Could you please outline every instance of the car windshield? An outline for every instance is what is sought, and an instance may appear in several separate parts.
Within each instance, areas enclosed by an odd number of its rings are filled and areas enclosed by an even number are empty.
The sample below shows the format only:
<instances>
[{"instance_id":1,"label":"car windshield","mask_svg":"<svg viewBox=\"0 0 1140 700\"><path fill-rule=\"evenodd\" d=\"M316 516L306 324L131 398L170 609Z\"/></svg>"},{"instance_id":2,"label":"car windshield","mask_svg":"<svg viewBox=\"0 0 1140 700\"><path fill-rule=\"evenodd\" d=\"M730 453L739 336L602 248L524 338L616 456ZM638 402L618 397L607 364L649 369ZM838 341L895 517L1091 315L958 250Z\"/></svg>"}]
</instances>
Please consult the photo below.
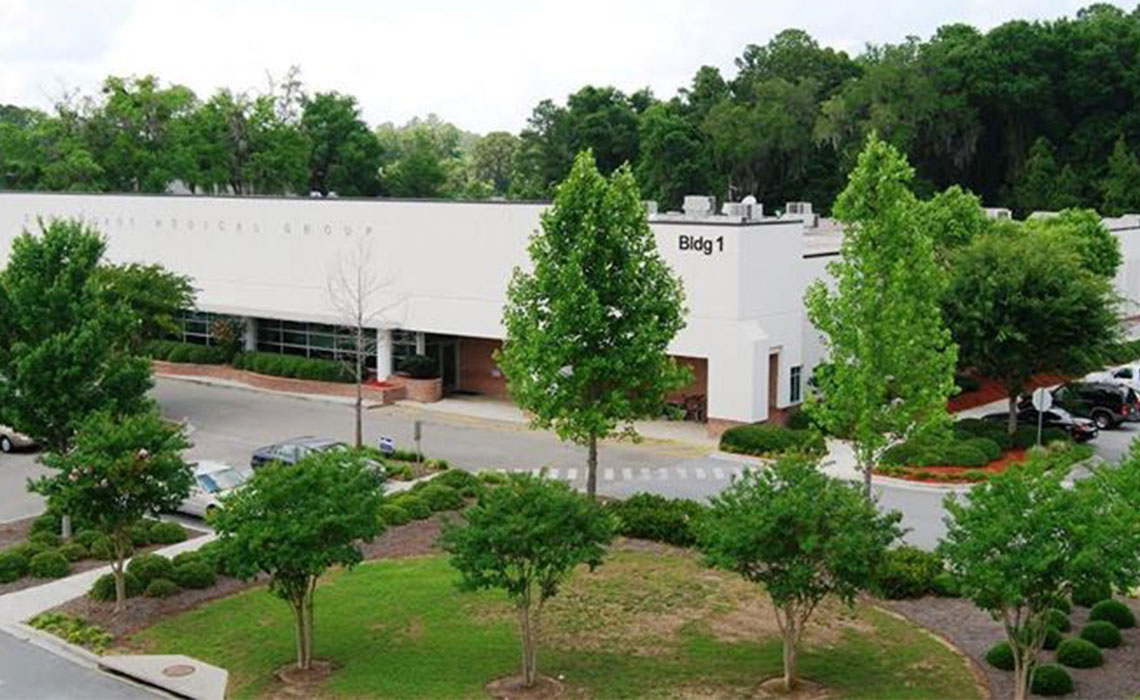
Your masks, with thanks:
<instances>
[{"instance_id":1,"label":"car windshield","mask_svg":"<svg viewBox=\"0 0 1140 700\"><path fill-rule=\"evenodd\" d=\"M245 481L244 475L240 472L232 468L228 468L199 475L198 479L208 493L216 493L235 488L242 485Z\"/></svg>"}]
</instances>

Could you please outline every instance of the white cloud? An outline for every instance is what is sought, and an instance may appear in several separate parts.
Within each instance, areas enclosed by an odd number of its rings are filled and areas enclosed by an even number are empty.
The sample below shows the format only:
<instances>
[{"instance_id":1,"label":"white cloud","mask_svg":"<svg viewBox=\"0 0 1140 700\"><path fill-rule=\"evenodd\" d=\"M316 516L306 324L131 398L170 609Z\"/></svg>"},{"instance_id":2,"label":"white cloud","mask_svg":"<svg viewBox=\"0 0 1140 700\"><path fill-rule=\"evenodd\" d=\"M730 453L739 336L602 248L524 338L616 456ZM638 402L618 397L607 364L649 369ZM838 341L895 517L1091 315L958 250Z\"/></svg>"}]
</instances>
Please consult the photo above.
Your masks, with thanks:
<instances>
[{"instance_id":1,"label":"white cloud","mask_svg":"<svg viewBox=\"0 0 1140 700\"><path fill-rule=\"evenodd\" d=\"M429 4L356 0L316 3L293 0L106 1L4 0L0 5L0 102L48 106L63 85L95 90L105 74L155 74L168 81L186 84L203 96L222 86L243 89L263 87L267 71L279 75L296 63L309 90L336 89L358 97L370 122L403 121L432 111L470 130L519 129L540 98L563 100L569 92L587 83L612 84L629 91L648 86L659 96L671 96L703 64L717 65L731 75L733 58L749 43L764 43L779 30L793 25L808 30L822 43L856 53L867 43L897 42L909 34L927 37L941 24L962 21L986 28L1015 17L1046 18L1072 13L1083 4L1069 0L957 0L849 2L814 0L794 3L666 0L580 0L573 2L506 0L478 3L444 0Z\"/></svg>"}]
</instances>

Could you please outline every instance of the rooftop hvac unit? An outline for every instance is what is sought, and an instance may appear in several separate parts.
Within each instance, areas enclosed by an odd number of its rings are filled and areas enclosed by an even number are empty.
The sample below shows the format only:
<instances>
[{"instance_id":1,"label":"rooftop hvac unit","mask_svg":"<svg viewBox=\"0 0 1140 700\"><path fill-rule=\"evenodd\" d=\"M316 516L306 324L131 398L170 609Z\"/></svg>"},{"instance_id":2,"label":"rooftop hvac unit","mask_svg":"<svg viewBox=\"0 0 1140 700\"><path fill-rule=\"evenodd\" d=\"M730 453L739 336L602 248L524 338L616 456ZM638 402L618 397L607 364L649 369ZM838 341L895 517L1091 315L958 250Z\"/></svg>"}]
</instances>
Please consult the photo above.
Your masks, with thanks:
<instances>
[{"instance_id":1,"label":"rooftop hvac unit","mask_svg":"<svg viewBox=\"0 0 1140 700\"><path fill-rule=\"evenodd\" d=\"M712 215L715 210L715 198L705 195L685 195L683 202L683 211L686 216L699 217Z\"/></svg>"},{"instance_id":2,"label":"rooftop hvac unit","mask_svg":"<svg viewBox=\"0 0 1140 700\"><path fill-rule=\"evenodd\" d=\"M645 200L643 204L645 208L647 216L655 216L658 212L658 203L653 200Z\"/></svg>"},{"instance_id":3,"label":"rooftop hvac unit","mask_svg":"<svg viewBox=\"0 0 1140 700\"><path fill-rule=\"evenodd\" d=\"M1008 220L1012 219L1012 213L1010 209L1006 208L985 208L984 211L988 218L996 220Z\"/></svg>"},{"instance_id":4,"label":"rooftop hvac unit","mask_svg":"<svg viewBox=\"0 0 1140 700\"><path fill-rule=\"evenodd\" d=\"M813 212L813 207L811 202L798 201L796 202L787 202L784 214L785 218L801 220L807 228L814 228L818 227L819 215Z\"/></svg>"},{"instance_id":5,"label":"rooftop hvac unit","mask_svg":"<svg viewBox=\"0 0 1140 700\"><path fill-rule=\"evenodd\" d=\"M786 214L805 215L811 215L813 212L813 208L811 202L798 201L796 202L787 202L785 212Z\"/></svg>"}]
</instances>

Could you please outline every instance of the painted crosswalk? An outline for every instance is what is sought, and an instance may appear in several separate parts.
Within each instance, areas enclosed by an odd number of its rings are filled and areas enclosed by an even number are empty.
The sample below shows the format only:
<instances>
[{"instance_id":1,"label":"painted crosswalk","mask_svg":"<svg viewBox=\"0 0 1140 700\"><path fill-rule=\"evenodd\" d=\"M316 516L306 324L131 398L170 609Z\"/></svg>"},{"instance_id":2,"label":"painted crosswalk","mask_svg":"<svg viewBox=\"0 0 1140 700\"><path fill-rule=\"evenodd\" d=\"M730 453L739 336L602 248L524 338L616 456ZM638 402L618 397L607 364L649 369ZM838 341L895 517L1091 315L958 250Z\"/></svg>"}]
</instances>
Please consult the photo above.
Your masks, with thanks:
<instances>
[{"instance_id":1,"label":"painted crosswalk","mask_svg":"<svg viewBox=\"0 0 1140 700\"><path fill-rule=\"evenodd\" d=\"M711 481L727 481L740 476L747 466L710 458L701 460L697 459L666 467L606 467L598 469L598 481L603 482L612 482ZM523 469L497 468L491 471L502 473L524 472L536 475L545 474L547 478L568 481L574 483L585 482L589 472L583 468L540 467Z\"/></svg>"}]
</instances>

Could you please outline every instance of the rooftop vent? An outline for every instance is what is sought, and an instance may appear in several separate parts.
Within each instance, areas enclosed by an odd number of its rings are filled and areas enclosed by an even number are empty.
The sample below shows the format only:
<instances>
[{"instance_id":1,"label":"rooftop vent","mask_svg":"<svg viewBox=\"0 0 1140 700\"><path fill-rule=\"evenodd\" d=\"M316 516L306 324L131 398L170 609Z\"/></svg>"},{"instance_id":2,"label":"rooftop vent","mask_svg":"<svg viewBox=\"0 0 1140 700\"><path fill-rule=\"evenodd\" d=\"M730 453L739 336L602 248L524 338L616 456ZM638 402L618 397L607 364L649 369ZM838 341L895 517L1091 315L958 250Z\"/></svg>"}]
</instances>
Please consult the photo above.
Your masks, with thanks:
<instances>
[{"instance_id":1,"label":"rooftop vent","mask_svg":"<svg viewBox=\"0 0 1140 700\"><path fill-rule=\"evenodd\" d=\"M758 204L755 197L749 195L740 202L726 202L722 207L722 215L739 219L743 221L749 221L762 218L762 205Z\"/></svg>"},{"instance_id":2,"label":"rooftop vent","mask_svg":"<svg viewBox=\"0 0 1140 700\"><path fill-rule=\"evenodd\" d=\"M1008 220L1012 219L1012 213L1010 209L1006 208L984 208L984 212L988 218L996 220Z\"/></svg>"},{"instance_id":3,"label":"rooftop vent","mask_svg":"<svg viewBox=\"0 0 1140 700\"><path fill-rule=\"evenodd\" d=\"M711 216L715 210L715 198L705 195L685 195L683 202L683 211L686 217L690 217L697 218Z\"/></svg>"},{"instance_id":4,"label":"rooftop vent","mask_svg":"<svg viewBox=\"0 0 1140 700\"><path fill-rule=\"evenodd\" d=\"M819 215L813 212L813 206L811 202L802 201L786 202L785 210L783 214L783 218L802 221L807 228L816 228L819 224Z\"/></svg>"}]
</instances>

